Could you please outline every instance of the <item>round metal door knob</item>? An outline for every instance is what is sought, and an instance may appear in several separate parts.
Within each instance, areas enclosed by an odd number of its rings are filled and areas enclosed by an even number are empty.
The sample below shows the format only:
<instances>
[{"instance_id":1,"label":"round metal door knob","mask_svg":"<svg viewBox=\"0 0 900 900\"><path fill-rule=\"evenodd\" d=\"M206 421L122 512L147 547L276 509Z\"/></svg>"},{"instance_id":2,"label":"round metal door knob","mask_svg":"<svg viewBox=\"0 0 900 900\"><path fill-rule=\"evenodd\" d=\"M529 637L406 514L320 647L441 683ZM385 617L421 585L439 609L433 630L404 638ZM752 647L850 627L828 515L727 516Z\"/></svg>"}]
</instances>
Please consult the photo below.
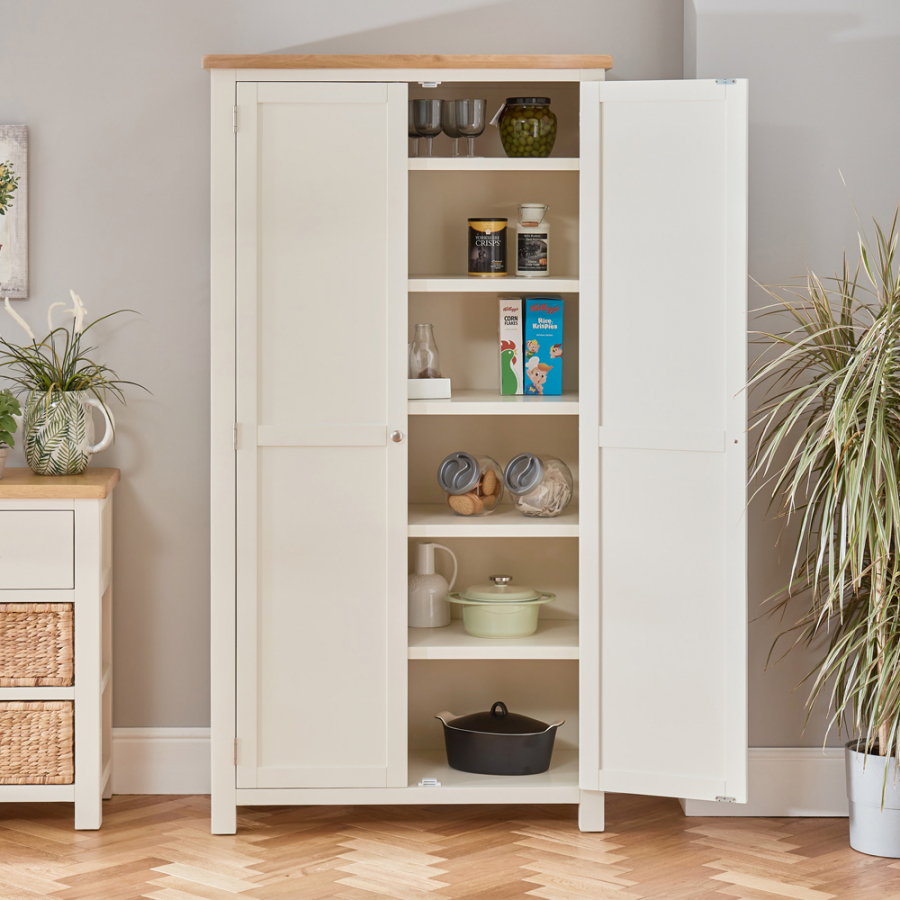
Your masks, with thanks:
<instances>
[{"instance_id":1,"label":"round metal door knob","mask_svg":"<svg viewBox=\"0 0 900 900\"><path fill-rule=\"evenodd\" d=\"M391 440L396 443L402 442L403 438L403 433L399 431L393 431L391 434Z\"/></svg>"}]
</instances>

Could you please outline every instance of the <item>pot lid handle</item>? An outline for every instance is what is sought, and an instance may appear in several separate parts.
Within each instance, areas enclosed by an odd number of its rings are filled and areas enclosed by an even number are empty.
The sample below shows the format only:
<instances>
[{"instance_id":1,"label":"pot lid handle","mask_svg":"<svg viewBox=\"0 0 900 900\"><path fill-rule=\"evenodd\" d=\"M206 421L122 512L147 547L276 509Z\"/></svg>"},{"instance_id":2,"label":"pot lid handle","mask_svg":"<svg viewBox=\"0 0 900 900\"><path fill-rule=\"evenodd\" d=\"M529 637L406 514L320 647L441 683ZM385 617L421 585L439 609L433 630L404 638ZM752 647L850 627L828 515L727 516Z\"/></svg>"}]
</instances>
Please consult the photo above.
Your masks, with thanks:
<instances>
[{"instance_id":1,"label":"pot lid handle","mask_svg":"<svg viewBox=\"0 0 900 900\"><path fill-rule=\"evenodd\" d=\"M497 701L492 705L491 710L491 715L500 717L504 717L508 715L508 710L505 704L501 701Z\"/></svg>"},{"instance_id":2,"label":"pot lid handle","mask_svg":"<svg viewBox=\"0 0 900 900\"><path fill-rule=\"evenodd\" d=\"M509 585L512 580L512 576L506 575L493 575L488 578L494 585L504 587Z\"/></svg>"}]
</instances>

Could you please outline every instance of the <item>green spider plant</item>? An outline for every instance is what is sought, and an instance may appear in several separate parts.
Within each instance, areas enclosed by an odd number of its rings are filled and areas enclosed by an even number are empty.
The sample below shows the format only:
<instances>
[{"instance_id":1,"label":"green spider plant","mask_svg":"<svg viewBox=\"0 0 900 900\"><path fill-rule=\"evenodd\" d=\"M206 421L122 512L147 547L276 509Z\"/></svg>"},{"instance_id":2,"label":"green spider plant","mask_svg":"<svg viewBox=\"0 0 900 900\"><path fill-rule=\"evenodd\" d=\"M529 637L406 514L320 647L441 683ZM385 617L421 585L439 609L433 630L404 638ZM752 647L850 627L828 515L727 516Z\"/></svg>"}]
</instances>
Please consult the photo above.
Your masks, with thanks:
<instances>
[{"instance_id":1,"label":"green spider plant","mask_svg":"<svg viewBox=\"0 0 900 900\"><path fill-rule=\"evenodd\" d=\"M824 281L809 271L804 292L764 288L779 302L762 313L789 317L790 329L785 333L756 332L768 346L749 385L766 393L750 427L758 432L750 473L758 491L770 496L770 507L796 530L789 584L769 601L783 615L795 597L804 599L802 616L776 638L769 655L805 643L821 656L805 680L812 683L806 709L827 702L829 729L847 727L864 742L867 753L897 754L900 717L900 336L900 285L895 265L899 221L896 213L887 235L877 223L874 250L861 234L860 259L852 273L844 256L842 273Z\"/></svg>"},{"instance_id":2,"label":"green spider plant","mask_svg":"<svg viewBox=\"0 0 900 900\"><path fill-rule=\"evenodd\" d=\"M39 341L29 326L11 307L8 298L5 305L8 313L26 333L31 341L20 346L0 335L0 365L6 378L22 391L43 393L49 405L56 392L90 392L106 409L108 393L124 403L123 385L143 386L119 378L114 369L90 359L97 347L85 346L85 337L97 324L118 314L133 310L118 310L98 318L85 326L84 322L86 311L80 298L72 291L73 307L65 312L72 315L71 327L53 326L53 310L66 304L54 302L48 311L48 334Z\"/></svg>"}]
</instances>

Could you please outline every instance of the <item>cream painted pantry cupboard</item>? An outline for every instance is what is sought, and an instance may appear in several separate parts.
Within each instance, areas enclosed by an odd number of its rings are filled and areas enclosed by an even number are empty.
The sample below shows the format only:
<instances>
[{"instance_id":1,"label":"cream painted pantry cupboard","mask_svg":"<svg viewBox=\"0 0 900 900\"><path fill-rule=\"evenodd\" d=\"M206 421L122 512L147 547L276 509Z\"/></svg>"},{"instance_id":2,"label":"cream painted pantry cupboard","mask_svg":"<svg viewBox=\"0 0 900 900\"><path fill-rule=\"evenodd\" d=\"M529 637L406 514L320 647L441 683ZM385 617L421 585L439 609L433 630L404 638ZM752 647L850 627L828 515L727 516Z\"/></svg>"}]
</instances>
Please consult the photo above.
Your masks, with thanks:
<instances>
[{"instance_id":1,"label":"cream painted pantry cupboard","mask_svg":"<svg viewBox=\"0 0 900 900\"><path fill-rule=\"evenodd\" d=\"M271 804L578 803L582 830L602 830L604 791L740 802L746 801L745 372L747 201L747 84L731 80L606 82L610 57L406 57L208 56L212 81L212 826L215 833L235 832L237 806ZM406 585L414 544L432 538L456 551L463 588L498 571L557 595L531 639L487 642L464 635L458 619L445 629L407 629ZM560 456L576 474L576 501L557 519L525 519L508 506L492 516L467 520L444 506L434 477L439 460L460 448L506 461L523 449ZM476 142L477 158L449 158L449 139L437 138L434 158L408 158L407 101L411 98L488 98L489 116L506 96L548 96L559 121L556 147L547 159L509 159L491 125ZM437 711L463 714L488 709L495 700L546 722L565 717L547 774L522 777L474 776L448 768ZM562 397L499 397L497 296L549 294L565 299L564 381ZM514 215L521 202L547 202L554 231L550 278L469 279L466 275L466 218ZM406 345L415 322L433 322L453 400L407 400Z\"/></svg>"}]
</instances>

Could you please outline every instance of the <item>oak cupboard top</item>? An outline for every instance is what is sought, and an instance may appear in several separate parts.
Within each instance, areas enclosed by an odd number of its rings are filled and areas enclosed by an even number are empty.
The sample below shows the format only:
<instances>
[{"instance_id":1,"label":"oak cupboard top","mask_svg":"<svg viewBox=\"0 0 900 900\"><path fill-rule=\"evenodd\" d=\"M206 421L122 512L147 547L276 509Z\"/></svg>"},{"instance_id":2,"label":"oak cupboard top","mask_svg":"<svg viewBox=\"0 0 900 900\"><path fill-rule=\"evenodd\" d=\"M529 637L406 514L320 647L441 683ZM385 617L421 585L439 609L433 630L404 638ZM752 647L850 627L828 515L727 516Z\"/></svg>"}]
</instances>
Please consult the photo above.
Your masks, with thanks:
<instances>
[{"instance_id":1,"label":"oak cupboard top","mask_svg":"<svg viewBox=\"0 0 900 900\"><path fill-rule=\"evenodd\" d=\"M68 476L41 476L33 474L29 468L6 468L0 478L0 499L19 500L106 499L120 480L120 470L113 468L99 468L90 468L80 475Z\"/></svg>"},{"instance_id":2,"label":"oak cupboard top","mask_svg":"<svg viewBox=\"0 0 900 900\"><path fill-rule=\"evenodd\" d=\"M270 54L226 55L204 55L202 65L207 69L404 69L612 69L613 61L611 55L343 55L304 55Z\"/></svg>"}]
</instances>

